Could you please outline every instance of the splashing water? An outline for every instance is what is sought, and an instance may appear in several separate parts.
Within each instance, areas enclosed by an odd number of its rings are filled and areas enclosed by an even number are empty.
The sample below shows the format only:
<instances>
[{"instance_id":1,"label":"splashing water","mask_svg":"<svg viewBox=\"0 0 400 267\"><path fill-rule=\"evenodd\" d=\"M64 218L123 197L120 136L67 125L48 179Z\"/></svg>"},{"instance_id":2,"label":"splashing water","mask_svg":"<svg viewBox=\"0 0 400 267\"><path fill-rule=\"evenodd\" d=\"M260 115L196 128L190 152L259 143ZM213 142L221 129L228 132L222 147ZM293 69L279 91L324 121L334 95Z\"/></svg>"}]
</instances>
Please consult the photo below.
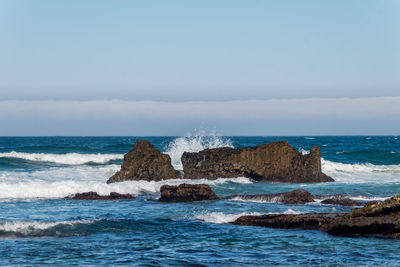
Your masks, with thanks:
<instances>
[{"instance_id":1,"label":"splashing water","mask_svg":"<svg viewBox=\"0 0 400 267\"><path fill-rule=\"evenodd\" d=\"M184 152L198 152L205 149L224 147L233 147L231 140L227 138L223 138L214 134L210 135L206 135L203 133L196 133L177 138L170 143L167 149L166 153L171 157L171 161L174 168L178 170L182 170L183 168L181 160L181 157Z\"/></svg>"}]
</instances>

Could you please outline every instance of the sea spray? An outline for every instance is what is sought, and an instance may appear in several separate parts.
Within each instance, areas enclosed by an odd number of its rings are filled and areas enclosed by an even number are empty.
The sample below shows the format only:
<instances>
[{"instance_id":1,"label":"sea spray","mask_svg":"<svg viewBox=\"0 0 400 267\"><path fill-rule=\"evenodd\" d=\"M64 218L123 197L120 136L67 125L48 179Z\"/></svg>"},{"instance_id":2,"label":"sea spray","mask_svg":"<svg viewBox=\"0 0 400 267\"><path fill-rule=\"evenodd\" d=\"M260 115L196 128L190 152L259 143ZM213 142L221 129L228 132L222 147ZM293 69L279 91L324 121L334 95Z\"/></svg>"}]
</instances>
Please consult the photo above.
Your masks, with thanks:
<instances>
[{"instance_id":1,"label":"sea spray","mask_svg":"<svg viewBox=\"0 0 400 267\"><path fill-rule=\"evenodd\" d=\"M170 154L172 164L176 170L182 170L183 168L181 160L181 157L184 152L198 152L205 149L224 147L233 147L231 140L214 134L206 136L204 132L199 132L199 133L187 135L182 137L178 137L169 144L165 153Z\"/></svg>"}]
</instances>

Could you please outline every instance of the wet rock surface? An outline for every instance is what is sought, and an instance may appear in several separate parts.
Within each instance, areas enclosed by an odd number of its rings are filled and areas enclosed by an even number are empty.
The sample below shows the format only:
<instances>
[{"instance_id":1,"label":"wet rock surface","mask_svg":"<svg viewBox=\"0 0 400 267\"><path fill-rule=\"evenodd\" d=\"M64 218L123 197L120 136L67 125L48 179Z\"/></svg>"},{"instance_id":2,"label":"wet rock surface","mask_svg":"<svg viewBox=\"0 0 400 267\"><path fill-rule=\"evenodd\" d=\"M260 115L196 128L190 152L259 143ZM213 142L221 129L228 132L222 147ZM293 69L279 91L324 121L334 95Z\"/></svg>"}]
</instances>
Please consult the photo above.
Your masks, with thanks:
<instances>
[{"instance_id":1,"label":"wet rock surface","mask_svg":"<svg viewBox=\"0 0 400 267\"><path fill-rule=\"evenodd\" d=\"M239 149L227 148L229 147L222 148L208 149L198 152L185 152L181 158L184 170L184 178L191 179L197 179L201 178L214 179L222 177L226 178L239 177L243 176L257 181L272 182L304 183L315 182L329 182L334 180L321 172L321 155L319 147L312 147L309 154L304 155L284 141L279 141L252 147L247 147Z\"/></svg>"},{"instance_id":2,"label":"wet rock surface","mask_svg":"<svg viewBox=\"0 0 400 267\"><path fill-rule=\"evenodd\" d=\"M124 161L120 170L109 179L106 183L123 182L121 181L135 180L158 181L162 180L178 178L180 177L180 173L173 168L169 155L163 154L158 150L149 142L145 140L139 140L134 145L131 151L128 152L124 157Z\"/></svg>"},{"instance_id":3,"label":"wet rock surface","mask_svg":"<svg viewBox=\"0 0 400 267\"><path fill-rule=\"evenodd\" d=\"M75 194L71 199L78 200L115 200L130 199L134 199L134 197L132 195L128 194L120 194L115 192L111 192L110 195L100 195L96 192L91 191L93 192L89 192L79 193Z\"/></svg>"},{"instance_id":4,"label":"wet rock surface","mask_svg":"<svg viewBox=\"0 0 400 267\"><path fill-rule=\"evenodd\" d=\"M355 237L360 236L388 238L400 238L400 195L398 195L379 203L368 203L365 207L356 209L348 213L312 213L292 215L288 214L249 216L243 216L237 219L233 224L240 225L247 225L268 227L275 228L295 228L320 230L325 231L332 235L349 236Z\"/></svg>"},{"instance_id":5,"label":"wet rock surface","mask_svg":"<svg viewBox=\"0 0 400 267\"><path fill-rule=\"evenodd\" d=\"M334 196L335 197L328 198L321 201L322 204L324 204L339 205L344 206L363 206L363 203L349 198L344 197L340 197Z\"/></svg>"},{"instance_id":6,"label":"wet rock surface","mask_svg":"<svg viewBox=\"0 0 400 267\"><path fill-rule=\"evenodd\" d=\"M164 185L160 188L161 197L158 199L163 202L190 202L195 201L212 200L216 200L220 199L212 190L210 186L203 184L182 184L178 186Z\"/></svg>"},{"instance_id":7,"label":"wet rock surface","mask_svg":"<svg viewBox=\"0 0 400 267\"><path fill-rule=\"evenodd\" d=\"M310 202L314 202L314 199L310 192L300 189L299 189L288 192L273 194L246 195L236 195L228 196L224 199L233 199L238 198L244 200L262 201L269 202L279 203L292 204L304 204Z\"/></svg>"}]
</instances>

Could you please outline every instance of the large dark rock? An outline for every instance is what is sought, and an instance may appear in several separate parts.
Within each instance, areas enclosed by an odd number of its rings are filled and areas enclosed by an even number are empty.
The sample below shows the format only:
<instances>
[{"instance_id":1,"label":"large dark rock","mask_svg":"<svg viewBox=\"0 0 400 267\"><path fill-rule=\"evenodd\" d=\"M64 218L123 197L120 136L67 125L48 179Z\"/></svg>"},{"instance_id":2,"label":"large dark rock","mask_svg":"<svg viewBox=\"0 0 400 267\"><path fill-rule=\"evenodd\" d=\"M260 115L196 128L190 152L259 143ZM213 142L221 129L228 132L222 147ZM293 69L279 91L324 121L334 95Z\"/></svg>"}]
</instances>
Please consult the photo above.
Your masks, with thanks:
<instances>
[{"instance_id":1,"label":"large dark rock","mask_svg":"<svg viewBox=\"0 0 400 267\"><path fill-rule=\"evenodd\" d=\"M163 154L153 146L150 142L143 140L139 140L134 145L131 151L128 152L124 157L124 161L121 167L121 170L112 176L107 182L108 183L118 182L130 180L139 180L156 181L177 178L181 175L173 168L169 155Z\"/></svg>"},{"instance_id":2,"label":"large dark rock","mask_svg":"<svg viewBox=\"0 0 400 267\"><path fill-rule=\"evenodd\" d=\"M159 200L163 202L187 202L196 201L211 200L215 200L220 199L212 190L210 186L203 184L182 184L178 186L163 185L160 189L161 196Z\"/></svg>"},{"instance_id":3,"label":"large dark rock","mask_svg":"<svg viewBox=\"0 0 400 267\"><path fill-rule=\"evenodd\" d=\"M331 223L333 220L342 215L335 213L309 213L305 214L275 214L261 215L241 216L232 224L241 225L260 226L272 228L278 228L287 229L298 228L305 229L320 230L321 226Z\"/></svg>"},{"instance_id":4,"label":"large dark rock","mask_svg":"<svg viewBox=\"0 0 400 267\"><path fill-rule=\"evenodd\" d=\"M259 226L275 228L291 228L312 229L325 231L332 235L349 236L368 236L388 238L400 238L400 194L380 203L371 203L362 208L356 209L348 213L314 213L291 215L286 214L251 216L243 216L237 219L233 224Z\"/></svg>"},{"instance_id":5,"label":"large dark rock","mask_svg":"<svg viewBox=\"0 0 400 267\"><path fill-rule=\"evenodd\" d=\"M115 192L111 192L110 195L100 195L96 192L91 191L91 192L78 193L73 196L72 199L77 200L116 200L127 199L131 199L135 198L131 195L129 194L120 194Z\"/></svg>"},{"instance_id":6,"label":"large dark rock","mask_svg":"<svg viewBox=\"0 0 400 267\"><path fill-rule=\"evenodd\" d=\"M302 189L299 189L288 192L273 194L246 195L237 195L227 196L226 199L233 199L238 198L244 200L263 201L268 202L272 202L290 204L304 204L310 202L314 202L314 199L310 192L307 191Z\"/></svg>"},{"instance_id":7,"label":"large dark rock","mask_svg":"<svg viewBox=\"0 0 400 267\"><path fill-rule=\"evenodd\" d=\"M241 176L251 178L258 181L273 182L303 183L314 182L329 182L334 180L321 172L321 156L319 147L312 147L309 154L303 155L285 141L281 141L252 147L246 147L241 149L225 148L206 149L199 152L185 152L181 158L184 170L184 178L193 179L205 178L210 179L215 179L221 177L228 178Z\"/></svg>"}]
</instances>

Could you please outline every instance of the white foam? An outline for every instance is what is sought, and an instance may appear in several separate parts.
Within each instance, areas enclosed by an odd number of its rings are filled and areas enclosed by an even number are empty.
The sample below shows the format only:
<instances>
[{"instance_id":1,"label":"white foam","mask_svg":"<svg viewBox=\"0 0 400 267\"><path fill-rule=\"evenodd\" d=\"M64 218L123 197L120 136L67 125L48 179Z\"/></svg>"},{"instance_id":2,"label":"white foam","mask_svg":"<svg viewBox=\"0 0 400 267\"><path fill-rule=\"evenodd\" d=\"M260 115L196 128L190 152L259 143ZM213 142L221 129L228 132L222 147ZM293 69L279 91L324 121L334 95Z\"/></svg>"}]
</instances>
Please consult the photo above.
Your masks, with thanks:
<instances>
[{"instance_id":1,"label":"white foam","mask_svg":"<svg viewBox=\"0 0 400 267\"><path fill-rule=\"evenodd\" d=\"M288 208L290 209L285 210L283 213L275 212L270 212L267 214L294 214L292 215L297 214L301 214L301 212L295 210Z\"/></svg>"},{"instance_id":2,"label":"white foam","mask_svg":"<svg viewBox=\"0 0 400 267\"><path fill-rule=\"evenodd\" d=\"M194 219L207 222L220 224L233 222L242 216L255 216L262 215L262 214L258 212L254 212L250 213L246 212L231 214L226 214L222 212L209 212L205 213L194 216ZM300 214L300 212L290 209L286 209L283 213L278 213L270 212L267 214Z\"/></svg>"},{"instance_id":3,"label":"white foam","mask_svg":"<svg viewBox=\"0 0 400 267\"><path fill-rule=\"evenodd\" d=\"M11 232L18 233L26 235L36 232L39 230L44 230L52 228L59 225L67 225L71 226L75 224L89 224L94 222L97 220L76 220L72 221L66 221L52 222L30 221L10 221L0 222L0 231L7 232Z\"/></svg>"},{"instance_id":4,"label":"white foam","mask_svg":"<svg viewBox=\"0 0 400 267\"><path fill-rule=\"evenodd\" d=\"M400 165L374 165L369 163L365 164L349 164L334 162L321 158L322 170L324 173L332 177L336 182L349 183L389 183L387 182L395 183L400 182Z\"/></svg>"},{"instance_id":5,"label":"white foam","mask_svg":"<svg viewBox=\"0 0 400 267\"><path fill-rule=\"evenodd\" d=\"M236 178L220 178L215 180L199 179L195 180L181 179L174 179L157 182L153 181L127 181L118 183L106 184L107 179L115 173L120 167L119 165L93 166L81 165L81 166L57 168L56 167L32 172L0 172L0 198L4 201L10 199L52 198L62 198L77 193L93 191L105 196L111 192L138 195L143 192L158 193L161 186L165 184L176 185L183 183L197 184L202 183L211 185L215 185L230 182L242 184L253 183L247 178L242 177Z\"/></svg>"},{"instance_id":6,"label":"white foam","mask_svg":"<svg viewBox=\"0 0 400 267\"><path fill-rule=\"evenodd\" d=\"M195 216L194 219L207 222L214 223L220 223L218 224L224 223L228 223L233 222L237 219L242 216L253 215L262 215L258 212L248 213L245 212L233 214L226 214L222 212L210 212L208 213L201 214Z\"/></svg>"},{"instance_id":7,"label":"white foam","mask_svg":"<svg viewBox=\"0 0 400 267\"><path fill-rule=\"evenodd\" d=\"M79 165L89 163L96 163L103 164L113 160L119 159L123 159L123 155L119 154L88 154L74 153L58 154L36 153L30 153L11 151L13 152L0 153L0 157L7 158L16 158L28 160L32 161L51 162L60 164L75 165Z\"/></svg>"},{"instance_id":8,"label":"white foam","mask_svg":"<svg viewBox=\"0 0 400 267\"><path fill-rule=\"evenodd\" d=\"M276 196L269 198L264 198L262 197L250 199L243 199L242 197L238 196L231 199L228 200L230 200L244 202L264 203L279 203L282 201L282 197L280 196Z\"/></svg>"},{"instance_id":9,"label":"white foam","mask_svg":"<svg viewBox=\"0 0 400 267\"><path fill-rule=\"evenodd\" d=\"M222 147L233 147L232 142L228 139L224 139L214 134L210 135L205 135L204 132L199 132L195 134L192 134L177 138L170 143L165 153L171 157L171 161L174 168L178 170L182 170L183 168L181 160L181 157L184 152L198 152L205 149L215 148Z\"/></svg>"},{"instance_id":10,"label":"white foam","mask_svg":"<svg viewBox=\"0 0 400 267\"><path fill-rule=\"evenodd\" d=\"M383 201L391 197L373 197L363 196L359 195L361 196L349 196L350 199L360 201Z\"/></svg>"}]
</instances>

